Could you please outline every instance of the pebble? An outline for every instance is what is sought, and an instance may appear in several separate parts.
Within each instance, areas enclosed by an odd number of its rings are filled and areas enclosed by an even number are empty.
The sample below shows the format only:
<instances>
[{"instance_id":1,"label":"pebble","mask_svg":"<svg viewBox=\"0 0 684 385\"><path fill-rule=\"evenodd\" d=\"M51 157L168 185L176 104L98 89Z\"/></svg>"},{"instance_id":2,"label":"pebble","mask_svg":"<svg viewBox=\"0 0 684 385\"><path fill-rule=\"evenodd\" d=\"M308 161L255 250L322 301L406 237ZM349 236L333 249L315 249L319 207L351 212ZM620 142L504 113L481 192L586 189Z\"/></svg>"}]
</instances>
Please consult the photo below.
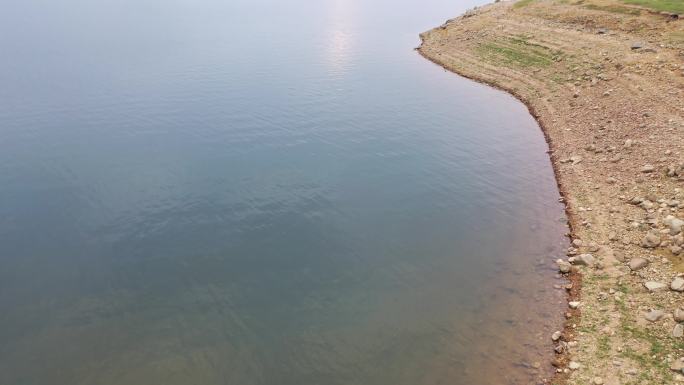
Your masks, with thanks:
<instances>
[{"instance_id":1,"label":"pebble","mask_svg":"<svg viewBox=\"0 0 684 385\"><path fill-rule=\"evenodd\" d=\"M655 171L655 167L652 165L649 164L645 165L639 170L643 173L651 173Z\"/></svg>"},{"instance_id":2,"label":"pebble","mask_svg":"<svg viewBox=\"0 0 684 385\"><path fill-rule=\"evenodd\" d=\"M581 365L578 363L574 361L571 361L568 366L571 370L575 370L579 369Z\"/></svg>"},{"instance_id":3,"label":"pebble","mask_svg":"<svg viewBox=\"0 0 684 385\"><path fill-rule=\"evenodd\" d=\"M575 263L580 265L593 266L595 263L595 259L592 254L581 254L574 259Z\"/></svg>"},{"instance_id":4,"label":"pebble","mask_svg":"<svg viewBox=\"0 0 684 385\"><path fill-rule=\"evenodd\" d=\"M593 384L596 385L602 385L604 384L604 380L600 377L595 377L593 380Z\"/></svg>"},{"instance_id":5,"label":"pebble","mask_svg":"<svg viewBox=\"0 0 684 385\"><path fill-rule=\"evenodd\" d=\"M645 314L644 318L649 321L651 322L655 322L661 319L665 314L662 310L651 310L651 311Z\"/></svg>"},{"instance_id":6,"label":"pebble","mask_svg":"<svg viewBox=\"0 0 684 385\"><path fill-rule=\"evenodd\" d=\"M684 309L680 308L674 310L674 320L677 322L684 322Z\"/></svg>"},{"instance_id":7,"label":"pebble","mask_svg":"<svg viewBox=\"0 0 684 385\"><path fill-rule=\"evenodd\" d=\"M670 287L672 291L684 292L684 278L680 277L676 277L671 283Z\"/></svg>"},{"instance_id":8,"label":"pebble","mask_svg":"<svg viewBox=\"0 0 684 385\"><path fill-rule=\"evenodd\" d=\"M664 223L670 227L670 233L671 235L675 235L679 234L682 230L682 228L684 225L684 220L682 220L671 215L669 215L664 219Z\"/></svg>"},{"instance_id":9,"label":"pebble","mask_svg":"<svg viewBox=\"0 0 684 385\"><path fill-rule=\"evenodd\" d=\"M567 262L562 260L563 259L558 259L556 262L561 273L569 273L571 270L571 264Z\"/></svg>"},{"instance_id":10,"label":"pebble","mask_svg":"<svg viewBox=\"0 0 684 385\"><path fill-rule=\"evenodd\" d=\"M664 289L668 286L666 284L659 282L652 281L648 281L644 283L644 286L651 292L659 291Z\"/></svg>"},{"instance_id":11,"label":"pebble","mask_svg":"<svg viewBox=\"0 0 684 385\"><path fill-rule=\"evenodd\" d=\"M561 331L557 331L553 333L551 337L553 341L558 341L561 337L562 333Z\"/></svg>"},{"instance_id":12,"label":"pebble","mask_svg":"<svg viewBox=\"0 0 684 385\"><path fill-rule=\"evenodd\" d=\"M660 245L661 241L660 235L659 235L657 231L650 231L643 239L641 243L642 247L647 248L654 248Z\"/></svg>"},{"instance_id":13,"label":"pebble","mask_svg":"<svg viewBox=\"0 0 684 385\"><path fill-rule=\"evenodd\" d=\"M572 301L568 303L568 304L571 309L577 309L580 305L581 303L578 301Z\"/></svg>"},{"instance_id":14,"label":"pebble","mask_svg":"<svg viewBox=\"0 0 684 385\"><path fill-rule=\"evenodd\" d=\"M683 246L684 244L684 235L680 234L677 234L673 239L674 243L679 246Z\"/></svg>"},{"instance_id":15,"label":"pebble","mask_svg":"<svg viewBox=\"0 0 684 385\"><path fill-rule=\"evenodd\" d=\"M676 360L670 365L670 369L674 371L678 371L684 373L684 357L679 358L681 359Z\"/></svg>"},{"instance_id":16,"label":"pebble","mask_svg":"<svg viewBox=\"0 0 684 385\"><path fill-rule=\"evenodd\" d=\"M683 325L679 323L677 324L676 324L672 332L672 336L675 338L682 338L684 335L684 325Z\"/></svg>"},{"instance_id":17,"label":"pebble","mask_svg":"<svg viewBox=\"0 0 684 385\"><path fill-rule=\"evenodd\" d=\"M649 262L645 259L643 258L637 257L631 259L628 265L629 267L632 271L636 271L641 269L647 266Z\"/></svg>"}]
</instances>

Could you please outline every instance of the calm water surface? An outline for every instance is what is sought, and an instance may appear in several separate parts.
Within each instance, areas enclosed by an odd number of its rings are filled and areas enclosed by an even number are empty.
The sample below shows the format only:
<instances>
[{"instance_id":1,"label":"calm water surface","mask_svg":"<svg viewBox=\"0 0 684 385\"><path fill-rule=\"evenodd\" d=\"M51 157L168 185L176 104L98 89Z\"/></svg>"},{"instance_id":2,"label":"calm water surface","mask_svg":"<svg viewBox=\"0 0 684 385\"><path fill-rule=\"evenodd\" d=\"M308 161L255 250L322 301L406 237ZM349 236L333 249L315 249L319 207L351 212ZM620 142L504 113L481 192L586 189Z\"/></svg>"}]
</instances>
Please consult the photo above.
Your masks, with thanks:
<instances>
[{"instance_id":1,"label":"calm water surface","mask_svg":"<svg viewBox=\"0 0 684 385\"><path fill-rule=\"evenodd\" d=\"M414 53L419 33L477 4L479 0L99 0L26 0L4 4L0 22L0 383L16 385L185 384L343 385L526 384L548 374L549 334L558 327L563 293L554 289L553 257L564 247L561 205L541 132L522 104L507 95L447 73Z\"/></svg>"}]
</instances>

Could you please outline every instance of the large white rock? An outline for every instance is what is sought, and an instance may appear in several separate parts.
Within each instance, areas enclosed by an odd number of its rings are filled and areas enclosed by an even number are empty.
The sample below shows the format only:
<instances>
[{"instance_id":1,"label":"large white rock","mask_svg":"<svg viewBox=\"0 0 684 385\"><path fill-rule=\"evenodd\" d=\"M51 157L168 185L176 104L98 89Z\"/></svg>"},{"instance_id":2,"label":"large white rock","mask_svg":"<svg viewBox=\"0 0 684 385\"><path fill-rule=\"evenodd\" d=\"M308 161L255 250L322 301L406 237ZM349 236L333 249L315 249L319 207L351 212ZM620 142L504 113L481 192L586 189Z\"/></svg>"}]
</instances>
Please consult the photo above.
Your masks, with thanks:
<instances>
[{"instance_id":1,"label":"large white rock","mask_svg":"<svg viewBox=\"0 0 684 385\"><path fill-rule=\"evenodd\" d=\"M655 322L659 320L665 315L664 311L660 310L652 310L644 315L645 319L651 322Z\"/></svg>"},{"instance_id":2,"label":"large white rock","mask_svg":"<svg viewBox=\"0 0 684 385\"><path fill-rule=\"evenodd\" d=\"M684 225L684 220L682 220L671 215L669 215L664 219L665 224L669 226L670 228L670 233L671 235L675 235L679 234L682 230L682 228Z\"/></svg>"},{"instance_id":3,"label":"large white rock","mask_svg":"<svg viewBox=\"0 0 684 385\"><path fill-rule=\"evenodd\" d=\"M667 285L663 283L659 282L652 281L644 282L644 286L651 292L659 291L664 289L667 288Z\"/></svg>"},{"instance_id":4,"label":"large white rock","mask_svg":"<svg viewBox=\"0 0 684 385\"><path fill-rule=\"evenodd\" d=\"M595 259L592 254L581 254L574 258L574 263L579 265L592 266L595 264Z\"/></svg>"},{"instance_id":5,"label":"large white rock","mask_svg":"<svg viewBox=\"0 0 684 385\"><path fill-rule=\"evenodd\" d=\"M676 277L671 283L670 288L675 291L682 292L684 292L684 278L680 277Z\"/></svg>"}]
</instances>

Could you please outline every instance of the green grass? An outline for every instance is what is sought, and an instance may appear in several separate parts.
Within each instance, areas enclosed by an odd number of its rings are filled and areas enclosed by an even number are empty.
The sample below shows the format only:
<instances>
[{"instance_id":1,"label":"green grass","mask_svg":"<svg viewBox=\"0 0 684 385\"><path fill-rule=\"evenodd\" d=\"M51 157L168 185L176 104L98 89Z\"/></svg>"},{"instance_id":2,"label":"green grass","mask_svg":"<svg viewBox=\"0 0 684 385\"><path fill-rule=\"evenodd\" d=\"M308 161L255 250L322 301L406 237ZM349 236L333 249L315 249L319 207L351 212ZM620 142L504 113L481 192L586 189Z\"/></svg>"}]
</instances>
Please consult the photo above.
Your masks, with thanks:
<instances>
[{"instance_id":1,"label":"green grass","mask_svg":"<svg viewBox=\"0 0 684 385\"><path fill-rule=\"evenodd\" d=\"M527 67L546 67L550 65L554 62L555 57L561 54L560 52L555 52L543 46L528 42L526 38L522 37L515 37L502 41L485 43L479 46L477 50L481 57L487 61L508 66Z\"/></svg>"},{"instance_id":2,"label":"green grass","mask_svg":"<svg viewBox=\"0 0 684 385\"><path fill-rule=\"evenodd\" d=\"M614 13L634 15L641 15L641 11L638 9L627 7L616 5L603 5L591 4L587 4L583 7L587 9L609 12Z\"/></svg>"},{"instance_id":3,"label":"green grass","mask_svg":"<svg viewBox=\"0 0 684 385\"><path fill-rule=\"evenodd\" d=\"M598 346L597 346L599 354L597 355L601 358L605 358L609 355L611 348L610 337L607 335L601 335L598 339Z\"/></svg>"},{"instance_id":4,"label":"green grass","mask_svg":"<svg viewBox=\"0 0 684 385\"><path fill-rule=\"evenodd\" d=\"M518 0L513 6L513 8L521 8L526 6L536 0Z\"/></svg>"},{"instance_id":5,"label":"green grass","mask_svg":"<svg viewBox=\"0 0 684 385\"><path fill-rule=\"evenodd\" d=\"M667 36L667 40L674 44L684 43L684 31L676 31L671 33Z\"/></svg>"},{"instance_id":6,"label":"green grass","mask_svg":"<svg viewBox=\"0 0 684 385\"><path fill-rule=\"evenodd\" d=\"M680 14L684 14L684 0L621 0L628 4L638 5L655 10L659 11L663 11Z\"/></svg>"},{"instance_id":7,"label":"green grass","mask_svg":"<svg viewBox=\"0 0 684 385\"><path fill-rule=\"evenodd\" d=\"M617 290L623 293L623 294L627 294L630 293L630 289L629 286L622 283L619 283L617 286Z\"/></svg>"},{"instance_id":8,"label":"green grass","mask_svg":"<svg viewBox=\"0 0 684 385\"><path fill-rule=\"evenodd\" d=\"M652 330L638 326L629 314L630 310L626 306L623 301L615 301L616 306L622 314L620 325L621 332L623 337L638 340L645 344L649 347L649 351L640 353L636 351L630 346L626 346L620 355L630 359L638 363L643 369L639 376L638 381L634 384L662 384L657 379L664 379L668 384L672 379L672 374L664 357L675 352L679 346L676 342L667 337L663 338L654 334Z\"/></svg>"}]
</instances>

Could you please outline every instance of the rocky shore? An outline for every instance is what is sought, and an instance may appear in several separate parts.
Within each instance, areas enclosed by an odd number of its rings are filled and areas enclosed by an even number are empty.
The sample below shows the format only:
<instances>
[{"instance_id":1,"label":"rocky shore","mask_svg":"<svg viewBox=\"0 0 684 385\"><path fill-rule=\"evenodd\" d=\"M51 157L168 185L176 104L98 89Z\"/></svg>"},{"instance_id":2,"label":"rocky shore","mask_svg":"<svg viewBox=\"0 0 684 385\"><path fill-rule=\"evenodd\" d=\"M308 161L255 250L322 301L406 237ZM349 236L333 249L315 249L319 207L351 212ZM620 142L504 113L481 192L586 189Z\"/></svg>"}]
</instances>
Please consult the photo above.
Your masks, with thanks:
<instances>
[{"instance_id":1,"label":"rocky shore","mask_svg":"<svg viewBox=\"0 0 684 385\"><path fill-rule=\"evenodd\" d=\"M428 59L463 76L506 90L525 102L544 131L572 230L572 245L564 256L554 256L560 274L568 276L568 301L565 328L548 337L555 345L547 366L558 374L553 378L545 378L541 369L538 382L560 384L684 384L684 17L679 17L679 3L660 0L522 0L493 4L473 10L421 35L420 53Z\"/></svg>"}]
</instances>

